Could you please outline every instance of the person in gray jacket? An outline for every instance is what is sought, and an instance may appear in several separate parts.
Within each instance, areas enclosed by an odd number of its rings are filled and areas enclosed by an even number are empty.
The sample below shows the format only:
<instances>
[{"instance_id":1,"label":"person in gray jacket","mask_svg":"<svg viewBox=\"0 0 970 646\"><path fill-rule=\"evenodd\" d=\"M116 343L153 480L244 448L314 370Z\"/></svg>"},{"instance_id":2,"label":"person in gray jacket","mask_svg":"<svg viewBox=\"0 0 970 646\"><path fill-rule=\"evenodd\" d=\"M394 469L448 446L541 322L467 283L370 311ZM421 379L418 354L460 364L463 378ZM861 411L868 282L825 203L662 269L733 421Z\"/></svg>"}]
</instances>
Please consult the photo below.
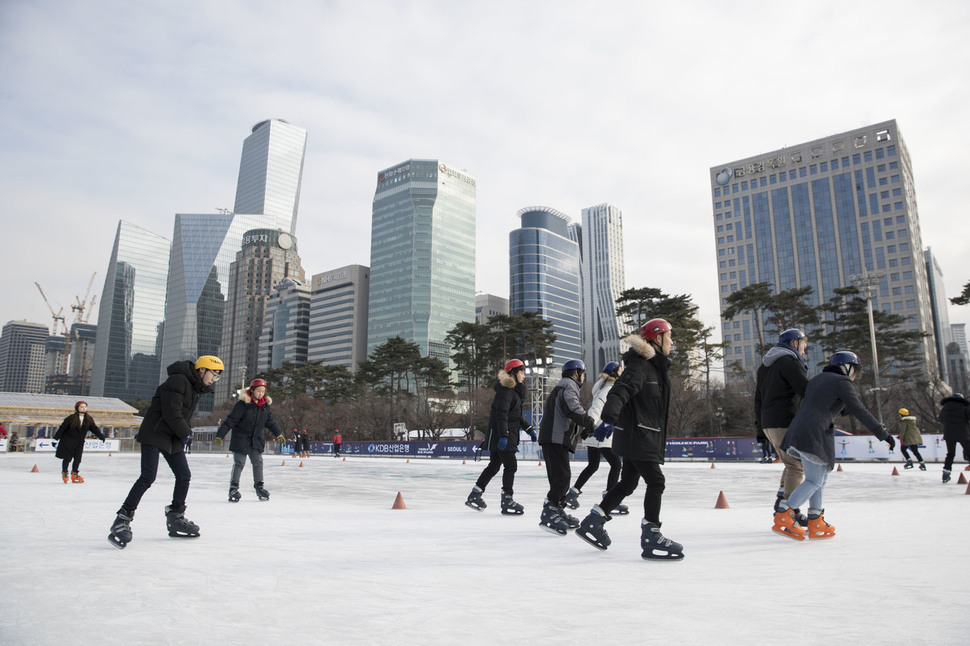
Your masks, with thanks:
<instances>
[{"instance_id":1,"label":"person in gray jacket","mask_svg":"<svg viewBox=\"0 0 970 646\"><path fill-rule=\"evenodd\" d=\"M857 396L853 383L860 373L861 365L857 355L847 351L838 351L831 356L828 366L808 383L804 402L789 427L781 446L788 454L801 461L805 475L805 481L795 489L786 501L780 501L781 508L775 515L773 531L796 540L827 538L835 537L835 527L824 521L823 493L827 478L835 463L834 418L847 412L857 418L877 438L888 443L890 449L895 448L895 441L882 424L864 406ZM792 510L809 502L807 530L798 525Z\"/></svg>"}]
</instances>

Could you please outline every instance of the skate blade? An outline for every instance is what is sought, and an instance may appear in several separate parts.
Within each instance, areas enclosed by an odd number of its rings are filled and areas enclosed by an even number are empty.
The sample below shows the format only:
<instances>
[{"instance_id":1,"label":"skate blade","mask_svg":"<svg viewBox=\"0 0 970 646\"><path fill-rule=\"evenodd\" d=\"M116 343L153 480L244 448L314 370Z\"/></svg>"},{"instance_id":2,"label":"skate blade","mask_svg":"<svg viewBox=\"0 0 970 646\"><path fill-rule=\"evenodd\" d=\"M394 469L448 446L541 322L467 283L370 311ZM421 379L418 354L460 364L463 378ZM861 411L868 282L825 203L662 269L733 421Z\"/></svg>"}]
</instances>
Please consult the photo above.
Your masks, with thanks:
<instances>
[{"instance_id":1,"label":"skate blade","mask_svg":"<svg viewBox=\"0 0 970 646\"><path fill-rule=\"evenodd\" d=\"M684 559L684 553L668 553L656 554L652 552L650 553L642 553L642 559L646 561L660 562L669 561L675 562L676 561L680 561Z\"/></svg>"},{"instance_id":2,"label":"skate blade","mask_svg":"<svg viewBox=\"0 0 970 646\"><path fill-rule=\"evenodd\" d=\"M601 551L606 551L611 542L607 543L601 543L590 537L578 530L575 534L590 545L597 549Z\"/></svg>"},{"instance_id":3,"label":"skate blade","mask_svg":"<svg viewBox=\"0 0 970 646\"><path fill-rule=\"evenodd\" d=\"M106 538L110 544L115 547L123 550L127 546L127 542L123 542L117 539L114 536L110 535Z\"/></svg>"},{"instance_id":4,"label":"skate blade","mask_svg":"<svg viewBox=\"0 0 970 646\"><path fill-rule=\"evenodd\" d=\"M544 530L559 536L564 536L568 533L568 529L561 529L544 524L540 523L539 527Z\"/></svg>"},{"instance_id":5,"label":"skate blade","mask_svg":"<svg viewBox=\"0 0 970 646\"><path fill-rule=\"evenodd\" d=\"M610 515L629 515L629 509L624 509L626 510L613 510Z\"/></svg>"},{"instance_id":6,"label":"skate blade","mask_svg":"<svg viewBox=\"0 0 970 646\"><path fill-rule=\"evenodd\" d=\"M484 507L476 505L470 502L466 501L464 504L470 508L480 512L484 511Z\"/></svg>"},{"instance_id":7,"label":"skate blade","mask_svg":"<svg viewBox=\"0 0 970 646\"><path fill-rule=\"evenodd\" d=\"M187 533L169 532L169 537L176 538L196 538L200 537L200 533L189 534Z\"/></svg>"},{"instance_id":8,"label":"skate blade","mask_svg":"<svg viewBox=\"0 0 970 646\"><path fill-rule=\"evenodd\" d=\"M781 530L773 527L772 531L779 535L789 538L793 540L800 541L806 540L806 534L796 534Z\"/></svg>"},{"instance_id":9,"label":"skate blade","mask_svg":"<svg viewBox=\"0 0 970 646\"><path fill-rule=\"evenodd\" d=\"M503 510L500 512L504 515L522 515L524 514L524 510L514 511L516 510Z\"/></svg>"}]
</instances>

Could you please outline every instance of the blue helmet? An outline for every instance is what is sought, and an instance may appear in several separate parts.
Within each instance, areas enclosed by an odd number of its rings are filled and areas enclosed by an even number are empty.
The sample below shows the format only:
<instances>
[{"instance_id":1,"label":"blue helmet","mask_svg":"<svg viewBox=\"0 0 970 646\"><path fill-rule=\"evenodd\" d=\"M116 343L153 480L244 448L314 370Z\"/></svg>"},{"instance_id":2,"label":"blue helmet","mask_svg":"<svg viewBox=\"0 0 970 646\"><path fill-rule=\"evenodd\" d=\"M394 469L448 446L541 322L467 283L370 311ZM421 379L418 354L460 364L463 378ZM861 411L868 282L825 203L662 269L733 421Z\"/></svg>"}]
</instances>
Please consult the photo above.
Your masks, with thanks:
<instances>
[{"instance_id":1,"label":"blue helmet","mask_svg":"<svg viewBox=\"0 0 970 646\"><path fill-rule=\"evenodd\" d=\"M601 372L611 376L615 376L620 367L619 363L615 361L611 361L604 366Z\"/></svg>"},{"instance_id":2,"label":"blue helmet","mask_svg":"<svg viewBox=\"0 0 970 646\"><path fill-rule=\"evenodd\" d=\"M829 366L841 367L843 374L848 375L852 366L857 368L861 366L861 363L858 357L855 353L848 351L839 351L830 356Z\"/></svg>"},{"instance_id":3,"label":"blue helmet","mask_svg":"<svg viewBox=\"0 0 970 646\"><path fill-rule=\"evenodd\" d=\"M586 367L583 361L576 359L572 360L569 360L564 363L562 370L563 373L570 371L577 370L584 372L586 371Z\"/></svg>"},{"instance_id":4,"label":"blue helmet","mask_svg":"<svg viewBox=\"0 0 970 646\"><path fill-rule=\"evenodd\" d=\"M781 333L779 337L779 343L784 344L791 344L792 342L806 337L804 332L796 328L792 328Z\"/></svg>"}]
</instances>

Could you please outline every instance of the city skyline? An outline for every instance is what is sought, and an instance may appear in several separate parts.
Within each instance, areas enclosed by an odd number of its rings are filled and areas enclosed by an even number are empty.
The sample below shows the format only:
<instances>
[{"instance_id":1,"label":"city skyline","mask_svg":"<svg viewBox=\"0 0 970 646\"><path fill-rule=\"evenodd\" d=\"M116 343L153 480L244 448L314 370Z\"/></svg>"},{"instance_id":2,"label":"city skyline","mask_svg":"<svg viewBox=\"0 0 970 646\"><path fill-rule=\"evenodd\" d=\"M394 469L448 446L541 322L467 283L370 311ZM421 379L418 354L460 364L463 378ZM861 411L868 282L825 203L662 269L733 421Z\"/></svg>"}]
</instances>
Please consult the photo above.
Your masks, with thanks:
<instances>
[{"instance_id":1,"label":"city skyline","mask_svg":"<svg viewBox=\"0 0 970 646\"><path fill-rule=\"evenodd\" d=\"M239 133L266 118L284 119L308 131L298 233L308 275L351 264L369 265L369 222L375 170L414 157L452 159L477 177L476 291L508 296L507 234L518 226L516 212L529 204L553 204L577 223L583 207L608 201L624 212L627 287L653 286L693 296L705 324L720 327L708 168L722 160L736 159L895 118L912 155L924 246L932 247L951 298L970 280L970 266L962 259L970 224L959 218L964 161L954 143L970 91L961 80L970 56L959 44L970 29L970 9L953 2L820 4L799 8L746 2L695 10L618 3L589 12L585 3L557 2L556 12L515 4L512 21L498 4L486 11L444 4L419 8L303 4L299 23L253 6L214 3L187 25L183 6L152 4L92 13L67 2L6 3L0 11L0 53L23 63L3 69L1 187L8 196L8 239L23 240L0 259L9 280L0 321L23 320L50 325L50 315L32 282L38 281L56 306L70 304L94 270L102 282L117 223L121 218L158 235L170 237L174 213L207 213L234 204ZM891 70L892 83L858 83L858 71ZM951 323L970 322L970 307L949 307ZM636 240L663 240L650 254L634 252ZM150 15L157 30L122 29ZM271 36L260 44L243 38L259 26ZM805 97L810 86L817 96L780 105L778 96ZM409 65L396 66L393 51L409 50ZM415 30L434 34L421 44L406 37ZM848 34L836 47L823 47L832 33ZM506 35L501 48L489 36L499 29ZM449 92L440 92L440 78L449 78ZM68 105L57 97L66 93L77 98ZM313 59L312 70L292 62Z\"/></svg>"}]
</instances>

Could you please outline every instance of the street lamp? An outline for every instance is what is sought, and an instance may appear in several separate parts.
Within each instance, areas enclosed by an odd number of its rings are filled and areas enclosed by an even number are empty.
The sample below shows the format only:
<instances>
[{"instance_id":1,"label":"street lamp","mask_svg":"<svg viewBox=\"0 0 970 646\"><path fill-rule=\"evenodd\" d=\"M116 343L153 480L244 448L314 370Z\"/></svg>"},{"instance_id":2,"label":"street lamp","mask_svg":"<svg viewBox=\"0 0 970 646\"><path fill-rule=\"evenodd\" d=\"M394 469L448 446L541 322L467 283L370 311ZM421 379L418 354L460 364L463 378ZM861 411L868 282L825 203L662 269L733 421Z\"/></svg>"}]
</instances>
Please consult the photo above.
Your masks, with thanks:
<instances>
[{"instance_id":1,"label":"street lamp","mask_svg":"<svg viewBox=\"0 0 970 646\"><path fill-rule=\"evenodd\" d=\"M876 342L872 301L873 293L873 288L885 274L881 273L871 274L866 273L850 277L851 282L864 293L866 299L873 368L874 382L873 390L877 409L877 418L881 424L883 421L881 408L880 395L882 389L880 385L880 376Z\"/></svg>"}]
</instances>

